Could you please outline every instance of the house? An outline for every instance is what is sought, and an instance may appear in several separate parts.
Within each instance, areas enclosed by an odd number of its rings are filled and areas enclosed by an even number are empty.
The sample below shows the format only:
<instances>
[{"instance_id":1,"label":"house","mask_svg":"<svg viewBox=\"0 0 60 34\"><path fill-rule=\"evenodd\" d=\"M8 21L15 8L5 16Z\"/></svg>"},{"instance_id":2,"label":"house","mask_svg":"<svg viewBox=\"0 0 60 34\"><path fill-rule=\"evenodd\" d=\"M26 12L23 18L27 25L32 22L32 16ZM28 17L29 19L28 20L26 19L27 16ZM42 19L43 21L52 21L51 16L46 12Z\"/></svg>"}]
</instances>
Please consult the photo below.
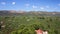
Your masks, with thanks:
<instances>
[{"instance_id":1,"label":"house","mask_svg":"<svg viewBox=\"0 0 60 34\"><path fill-rule=\"evenodd\" d=\"M43 34L48 34L48 32L49 31L45 30L44 29Z\"/></svg>"},{"instance_id":2,"label":"house","mask_svg":"<svg viewBox=\"0 0 60 34\"><path fill-rule=\"evenodd\" d=\"M40 29L36 30L35 29L36 34L43 34L43 31Z\"/></svg>"}]
</instances>

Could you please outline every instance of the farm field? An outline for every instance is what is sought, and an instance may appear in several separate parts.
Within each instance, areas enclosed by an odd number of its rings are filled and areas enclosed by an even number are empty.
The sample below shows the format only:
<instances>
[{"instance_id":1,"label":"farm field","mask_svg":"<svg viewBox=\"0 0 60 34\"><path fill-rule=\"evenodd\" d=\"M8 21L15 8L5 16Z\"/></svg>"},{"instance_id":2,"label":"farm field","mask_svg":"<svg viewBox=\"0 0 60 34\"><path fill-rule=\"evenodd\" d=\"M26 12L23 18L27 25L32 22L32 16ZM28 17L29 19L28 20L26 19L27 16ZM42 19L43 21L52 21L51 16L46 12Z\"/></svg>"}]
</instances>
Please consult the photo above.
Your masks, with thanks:
<instances>
[{"instance_id":1,"label":"farm field","mask_svg":"<svg viewBox=\"0 0 60 34\"><path fill-rule=\"evenodd\" d=\"M26 16L0 16L0 34L36 34L35 30L38 28L42 29L43 30L47 30L49 34L59 34L60 32L60 17L58 16L33 16L27 15L29 16L24 15Z\"/></svg>"}]
</instances>

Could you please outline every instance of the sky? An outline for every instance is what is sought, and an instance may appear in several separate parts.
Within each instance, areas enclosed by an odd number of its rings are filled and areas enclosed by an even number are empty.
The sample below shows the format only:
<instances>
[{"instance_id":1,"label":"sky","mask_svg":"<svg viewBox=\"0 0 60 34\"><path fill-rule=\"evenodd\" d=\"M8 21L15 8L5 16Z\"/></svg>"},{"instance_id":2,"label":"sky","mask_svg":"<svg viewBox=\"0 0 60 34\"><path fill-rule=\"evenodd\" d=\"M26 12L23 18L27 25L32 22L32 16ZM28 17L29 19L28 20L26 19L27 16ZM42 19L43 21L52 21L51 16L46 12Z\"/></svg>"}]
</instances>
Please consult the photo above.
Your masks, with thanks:
<instances>
[{"instance_id":1,"label":"sky","mask_svg":"<svg viewBox=\"0 0 60 34\"><path fill-rule=\"evenodd\" d=\"M60 0L0 0L0 10L21 10L30 11L34 10L35 11L60 11Z\"/></svg>"}]
</instances>

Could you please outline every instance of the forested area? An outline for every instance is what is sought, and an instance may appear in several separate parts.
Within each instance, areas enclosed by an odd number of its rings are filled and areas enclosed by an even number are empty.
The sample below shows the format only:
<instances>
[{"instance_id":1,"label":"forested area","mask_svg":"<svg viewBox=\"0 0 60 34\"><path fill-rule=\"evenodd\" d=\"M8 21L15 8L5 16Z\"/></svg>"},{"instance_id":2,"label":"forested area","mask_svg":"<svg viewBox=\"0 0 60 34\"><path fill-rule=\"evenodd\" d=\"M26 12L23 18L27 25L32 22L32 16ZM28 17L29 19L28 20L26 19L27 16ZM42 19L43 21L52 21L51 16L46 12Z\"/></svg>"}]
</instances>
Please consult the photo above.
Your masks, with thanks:
<instances>
[{"instance_id":1,"label":"forested area","mask_svg":"<svg viewBox=\"0 0 60 34\"><path fill-rule=\"evenodd\" d=\"M58 16L0 16L0 34L36 34L35 30L38 28L42 29L43 30L47 30L49 34L60 34L60 17Z\"/></svg>"}]
</instances>

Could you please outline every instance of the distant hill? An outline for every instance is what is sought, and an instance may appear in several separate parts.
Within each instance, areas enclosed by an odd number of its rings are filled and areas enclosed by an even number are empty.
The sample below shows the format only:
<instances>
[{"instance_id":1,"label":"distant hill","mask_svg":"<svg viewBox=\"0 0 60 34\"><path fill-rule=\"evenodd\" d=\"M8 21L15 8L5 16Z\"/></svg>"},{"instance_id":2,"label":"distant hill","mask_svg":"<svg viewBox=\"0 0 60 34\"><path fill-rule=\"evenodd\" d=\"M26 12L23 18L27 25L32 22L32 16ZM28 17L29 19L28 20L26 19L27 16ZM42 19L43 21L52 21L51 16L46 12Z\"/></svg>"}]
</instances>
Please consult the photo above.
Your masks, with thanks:
<instances>
[{"instance_id":1,"label":"distant hill","mask_svg":"<svg viewBox=\"0 0 60 34\"><path fill-rule=\"evenodd\" d=\"M0 10L0 16L12 16L23 15L36 15L41 16L39 15L44 16L60 16L60 12L50 12L38 11L31 11L27 12L25 11L21 11L9 10Z\"/></svg>"}]
</instances>

